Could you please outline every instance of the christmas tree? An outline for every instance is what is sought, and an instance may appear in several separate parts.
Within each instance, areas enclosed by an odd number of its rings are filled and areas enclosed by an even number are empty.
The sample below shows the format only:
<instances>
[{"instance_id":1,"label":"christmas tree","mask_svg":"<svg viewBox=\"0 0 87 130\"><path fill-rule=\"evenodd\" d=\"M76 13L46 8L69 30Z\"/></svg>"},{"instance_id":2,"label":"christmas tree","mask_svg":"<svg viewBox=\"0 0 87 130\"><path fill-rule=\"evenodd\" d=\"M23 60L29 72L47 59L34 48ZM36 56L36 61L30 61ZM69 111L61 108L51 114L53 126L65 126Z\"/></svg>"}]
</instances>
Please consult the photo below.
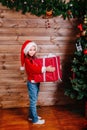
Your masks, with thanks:
<instances>
[{"instance_id":1,"label":"christmas tree","mask_svg":"<svg viewBox=\"0 0 87 130\"><path fill-rule=\"evenodd\" d=\"M65 92L65 94L71 97L72 98L79 99L77 100L86 99L87 97L87 14L85 14L83 20L84 21L77 26L77 27L79 30L79 34L77 35L76 46L76 50L74 54L74 59L73 57L71 72L72 70L72 75L70 79L72 85L70 86L72 87L67 88Z\"/></svg>"}]
</instances>

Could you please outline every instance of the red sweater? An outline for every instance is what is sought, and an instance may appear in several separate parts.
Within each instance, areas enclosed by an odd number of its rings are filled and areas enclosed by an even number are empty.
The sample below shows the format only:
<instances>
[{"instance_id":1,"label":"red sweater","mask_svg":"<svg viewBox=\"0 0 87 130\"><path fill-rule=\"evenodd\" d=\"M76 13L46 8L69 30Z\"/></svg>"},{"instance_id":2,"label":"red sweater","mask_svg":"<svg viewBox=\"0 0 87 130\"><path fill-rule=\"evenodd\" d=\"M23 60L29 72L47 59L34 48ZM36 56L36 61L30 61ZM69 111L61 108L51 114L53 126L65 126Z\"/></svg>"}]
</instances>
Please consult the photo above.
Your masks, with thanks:
<instances>
[{"instance_id":1,"label":"red sweater","mask_svg":"<svg viewBox=\"0 0 87 130\"><path fill-rule=\"evenodd\" d=\"M28 80L32 82L33 79L35 81L34 75L37 74L43 73L42 72L42 66L39 65L34 62L34 58L31 63L30 59L26 58L25 59L25 69L27 74Z\"/></svg>"}]
</instances>

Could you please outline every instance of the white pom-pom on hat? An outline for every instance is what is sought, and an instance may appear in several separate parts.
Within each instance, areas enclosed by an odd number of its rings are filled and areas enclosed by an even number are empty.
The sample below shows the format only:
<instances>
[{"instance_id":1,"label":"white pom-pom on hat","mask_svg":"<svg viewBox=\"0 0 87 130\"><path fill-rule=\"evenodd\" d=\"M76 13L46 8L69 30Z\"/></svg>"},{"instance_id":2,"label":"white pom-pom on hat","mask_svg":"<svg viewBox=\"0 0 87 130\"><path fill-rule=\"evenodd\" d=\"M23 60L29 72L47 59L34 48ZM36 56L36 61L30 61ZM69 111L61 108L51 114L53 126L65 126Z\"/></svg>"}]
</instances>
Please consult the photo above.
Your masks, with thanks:
<instances>
[{"instance_id":1,"label":"white pom-pom on hat","mask_svg":"<svg viewBox=\"0 0 87 130\"><path fill-rule=\"evenodd\" d=\"M22 67L21 65L20 69L21 71L25 70L25 67Z\"/></svg>"}]
</instances>

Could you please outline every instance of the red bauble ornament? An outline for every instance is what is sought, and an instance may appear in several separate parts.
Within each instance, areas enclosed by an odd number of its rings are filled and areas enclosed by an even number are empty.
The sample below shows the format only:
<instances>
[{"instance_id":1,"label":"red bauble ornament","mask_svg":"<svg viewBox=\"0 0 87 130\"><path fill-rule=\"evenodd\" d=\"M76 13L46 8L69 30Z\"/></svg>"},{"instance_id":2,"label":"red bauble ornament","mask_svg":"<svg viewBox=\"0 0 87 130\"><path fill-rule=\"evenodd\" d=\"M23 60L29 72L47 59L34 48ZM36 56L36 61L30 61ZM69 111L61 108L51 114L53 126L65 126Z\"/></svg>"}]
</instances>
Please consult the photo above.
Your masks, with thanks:
<instances>
[{"instance_id":1,"label":"red bauble ornament","mask_svg":"<svg viewBox=\"0 0 87 130\"><path fill-rule=\"evenodd\" d=\"M87 49L84 49L83 53L86 55L87 55Z\"/></svg>"}]
</instances>

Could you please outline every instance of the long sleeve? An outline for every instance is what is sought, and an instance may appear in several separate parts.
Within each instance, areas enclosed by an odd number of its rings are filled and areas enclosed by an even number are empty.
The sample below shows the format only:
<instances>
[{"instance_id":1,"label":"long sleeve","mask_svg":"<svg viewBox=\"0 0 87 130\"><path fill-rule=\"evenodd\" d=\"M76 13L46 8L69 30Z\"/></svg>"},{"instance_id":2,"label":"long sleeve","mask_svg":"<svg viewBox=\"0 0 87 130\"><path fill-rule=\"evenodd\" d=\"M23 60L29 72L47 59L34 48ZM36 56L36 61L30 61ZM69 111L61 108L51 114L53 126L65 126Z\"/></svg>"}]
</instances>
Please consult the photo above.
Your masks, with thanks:
<instances>
[{"instance_id":1,"label":"long sleeve","mask_svg":"<svg viewBox=\"0 0 87 130\"><path fill-rule=\"evenodd\" d=\"M28 73L37 74L42 73L42 66L39 66L39 65L35 63L31 63L29 59L27 57L25 60L25 68L27 72Z\"/></svg>"}]
</instances>

